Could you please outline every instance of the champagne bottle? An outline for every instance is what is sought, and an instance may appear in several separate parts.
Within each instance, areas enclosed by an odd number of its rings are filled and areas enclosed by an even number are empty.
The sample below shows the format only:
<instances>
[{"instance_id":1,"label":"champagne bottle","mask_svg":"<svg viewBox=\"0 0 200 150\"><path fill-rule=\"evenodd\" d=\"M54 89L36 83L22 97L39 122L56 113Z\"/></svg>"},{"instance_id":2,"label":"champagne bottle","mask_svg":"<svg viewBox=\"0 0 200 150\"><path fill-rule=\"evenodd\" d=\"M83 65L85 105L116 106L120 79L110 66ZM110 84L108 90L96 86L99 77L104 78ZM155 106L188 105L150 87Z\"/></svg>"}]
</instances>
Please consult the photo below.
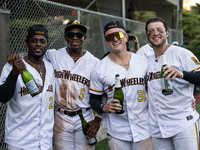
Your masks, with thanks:
<instances>
[{"instance_id":1,"label":"champagne bottle","mask_svg":"<svg viewBox=\"0 0 200 150\"><path fill-rule=\"evenodd\" d=\"M124 106L124 96L121 86L120 79L120 75L118 74L116 74L115 79L114 95L114 99L116 99L120 101L120 103L118 104L122 105L122 110L116 110L115 114L116 112L116 114L120 114L124 113L124 109L125 111Z\"/></svg>"},{"instance_id":2,"label":"champagne bottle","mask_svg":"<svg viewBox=\"0 0 200 150\"><path fill-rule=\"evenodd\" d=\"M41 91L38 86L31 73L26 69L24 69L21 73L21 75L22 79L26 86L31 96L33 97L40 93L41 93Z\"/></svg>"},{"instance_id":3,"label":"champagne bottle","mask_svg":"<svg viewBox=\"0 0 200 150\"><path fill-rule=\"evenodd\" d=\"M161 82L162 90L162 94L167 95L169 95L173 93L173 89L171 81L171 78L169 78L168 80L164 79L168 76L166 75L164 78L163 76L163 72L164 74L163 69L167 64L166 59L166 55L164 54L162 54L162 59L163 63L161 69Z\"/></svg>"},{"instance_id":4,"label":"champagne bottle","mask_svg":"<svg viewBox=\"0 0 200 150\"><path fill-rule=\"evenodd\" d=\"M83 116L82 113L79 113L79 116L81 120L82 126L82 130L86 138L87 143L90 145L94 145L98 142L97 141L96 137L90 138L88 137L87 132L90 127L90 126L86 121Z\"/></svg>"}]
</instances>

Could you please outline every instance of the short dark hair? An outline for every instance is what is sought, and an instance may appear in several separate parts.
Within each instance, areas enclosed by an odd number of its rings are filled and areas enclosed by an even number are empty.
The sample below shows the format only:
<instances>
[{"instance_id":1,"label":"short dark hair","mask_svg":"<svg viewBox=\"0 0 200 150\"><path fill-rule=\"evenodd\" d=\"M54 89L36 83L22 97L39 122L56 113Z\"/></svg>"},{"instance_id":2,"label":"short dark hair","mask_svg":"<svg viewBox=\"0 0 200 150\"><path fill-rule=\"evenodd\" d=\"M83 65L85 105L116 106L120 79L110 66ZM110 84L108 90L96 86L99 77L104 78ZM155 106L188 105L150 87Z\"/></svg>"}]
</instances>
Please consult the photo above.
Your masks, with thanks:
<instances>
[{"instance_id":1,"label":"short dark hair","mask_svg":"<svg viewBox=\"0 0 200 150\"><path fill-rule=\"evenodd\" d=\"M155 22L162 22L166 31L168 31L168 26L164 19L163 19L160 17L152 17L154 18L149 18L146 22L146 24L145 29L147 34L147 27L150 23Z\"/></svg>"}]
</instances>

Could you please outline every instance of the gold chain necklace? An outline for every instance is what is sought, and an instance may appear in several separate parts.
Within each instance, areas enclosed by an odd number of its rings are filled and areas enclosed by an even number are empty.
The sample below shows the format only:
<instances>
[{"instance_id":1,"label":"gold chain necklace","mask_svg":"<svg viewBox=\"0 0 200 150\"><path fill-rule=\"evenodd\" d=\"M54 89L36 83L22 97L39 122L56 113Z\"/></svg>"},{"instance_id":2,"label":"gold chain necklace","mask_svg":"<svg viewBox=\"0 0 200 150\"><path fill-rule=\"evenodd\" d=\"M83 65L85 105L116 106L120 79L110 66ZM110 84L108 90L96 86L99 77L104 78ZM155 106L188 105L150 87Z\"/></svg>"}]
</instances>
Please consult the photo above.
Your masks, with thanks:
<instances>
[{"instance_id":1,"label":"gold chain necklace","mask_svg":"<svg viewBox=\"0 0 200 150\"><path fill-rule=\"evenodd\" d=\"M118 61L114 60L114 59L111 55L110 53L110 58L116 63L119 65L124 66L128 66L131 58L130 52L129 54L130 58L128 64L126 64L124 65L119 63Z\"/></svg>"},{"instance_id":2,"label":"gold chain necklace","mask_svg":"<svg viewBox=\"0 0 200 150\"><path fill-rule=\"evenodd\" d=\"M28 58L28 57L27 55L27 59L30 64L35 68L36 68L36 71L37 69L36 65L31 62ZM42 69L44 68L44 64L41 69L39 71L40 76L42 77L43 76Z\"/></svg>"}]
</instances>

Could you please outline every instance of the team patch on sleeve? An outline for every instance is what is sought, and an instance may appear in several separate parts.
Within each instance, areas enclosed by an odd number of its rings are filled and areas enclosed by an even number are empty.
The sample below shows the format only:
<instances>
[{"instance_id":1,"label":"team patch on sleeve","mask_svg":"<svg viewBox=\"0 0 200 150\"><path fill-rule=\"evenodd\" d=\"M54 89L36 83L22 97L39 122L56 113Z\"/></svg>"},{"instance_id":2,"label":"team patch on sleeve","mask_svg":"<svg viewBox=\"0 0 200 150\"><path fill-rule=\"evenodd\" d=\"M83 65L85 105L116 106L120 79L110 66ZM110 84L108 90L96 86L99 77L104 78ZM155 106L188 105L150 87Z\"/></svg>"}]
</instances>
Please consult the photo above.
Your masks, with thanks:
<instances>
[{"instance_id":1,"label":"team patch on sleeve","mask_svg":"<svg viewBox=\"0 0 200 150\"><path fill-rule=\"evenodd\" d=\"M196 63L194 64L200 65L200 62L194 57L190 58Z\"/></svg>"}]
</instances>

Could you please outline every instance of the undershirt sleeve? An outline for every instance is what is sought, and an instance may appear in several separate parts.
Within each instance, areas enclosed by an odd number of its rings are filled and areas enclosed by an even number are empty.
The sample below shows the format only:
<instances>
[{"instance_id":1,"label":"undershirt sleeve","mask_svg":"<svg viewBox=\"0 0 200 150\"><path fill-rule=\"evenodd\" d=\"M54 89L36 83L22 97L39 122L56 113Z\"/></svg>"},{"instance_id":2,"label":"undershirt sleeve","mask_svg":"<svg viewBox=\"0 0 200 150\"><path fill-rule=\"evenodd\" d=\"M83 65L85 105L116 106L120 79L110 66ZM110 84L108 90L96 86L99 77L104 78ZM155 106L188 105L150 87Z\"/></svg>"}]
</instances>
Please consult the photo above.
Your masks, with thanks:
<instances>
[{"instance_id":1,"label":"undershirt sleeve","mask_svg":"<svg viewBox=\"0 0 200 150\"><path fill-rule=\"evenodd\" d=\"M0 93L1 97L0 98L0 102L6 103L13 97L15 90L17 80L18 76L19 75L15 75L11 72L13 71L11 71L6 80L4 84L0 85Z\"/></svg>"},{"instance_id":2,"label":"undershirt sleeve","mask_svg":"<svg viewBox=\"0 0 200 150\"><path fill-rule=\"evenodd\" d=\"M104 113L102 109L104 104L103 104L102 100L101 102L102 95L98 95L90 94L90 104L92 109L98 113L102 114L103 113Z\"/></svg>"},{"instance_id":3,"label":"undershirt sleeve","mask_svg":"<svg viewBox=\"0 0 200 150\"><path fill-rule=\"evenodd\" d=\"M200 71L196 72L192 73L194 72L189 72L183 71L183 79L184 79L189 82L195 85L200 85Z\"/></svg>"}]
</instances>

